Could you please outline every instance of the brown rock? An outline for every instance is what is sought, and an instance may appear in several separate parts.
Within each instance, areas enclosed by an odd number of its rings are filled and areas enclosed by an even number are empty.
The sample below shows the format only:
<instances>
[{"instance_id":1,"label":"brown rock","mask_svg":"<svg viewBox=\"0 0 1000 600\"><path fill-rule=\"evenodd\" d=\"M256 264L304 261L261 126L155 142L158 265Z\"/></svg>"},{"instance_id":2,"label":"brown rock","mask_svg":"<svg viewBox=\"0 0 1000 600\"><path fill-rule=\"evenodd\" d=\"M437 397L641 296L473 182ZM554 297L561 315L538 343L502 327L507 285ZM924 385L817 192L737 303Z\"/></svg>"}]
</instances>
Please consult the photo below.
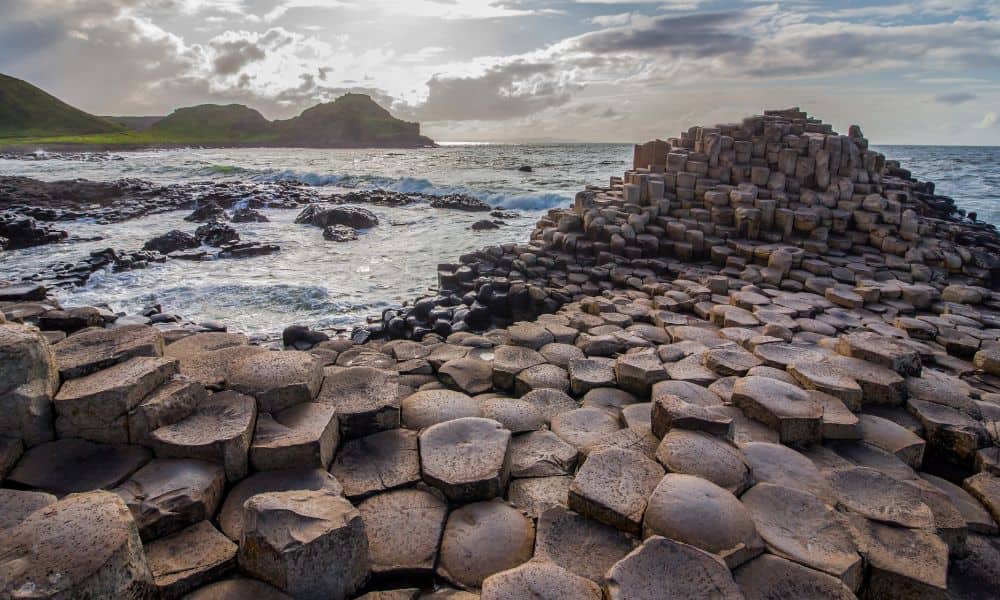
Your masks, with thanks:
<instances>
[{"instance_id":1,"label":"brown rock","mask_svg":"<svg viewBox=\"0 0 1000 600\"><path fill-rule=\"evenodd\" d=\"M308 402L292 406L275 414L264 413L258 416L252 444L249 450L250 465L257 471L302 467L326 469L330 464L339 440L338 424L333 407L325 404Z\"/></svg>"},{"instance_id":2,"label":"brown rock","mask_svg":"<svg viewBox=\"0 0 1000 600\"><path fill-rule=\"evenodd\" d=\"M606 586L606 597L610 600L660 600L664 598L716 598L722 600L741 600L743 596L725 563L716 556L691 545L654 535L646 539L642 545L616 564L609 572Z\"/></svg>"},{"instance_id":3,"label":"brown rock","mask_svg":"<svg viewBox=\"0 0 1000 600\"><path fill-rule=\"evenodd\" d=\"M934 525L933 514L914 489L873 469L862 467L837 470L830 475L830 481L840 505L865 517L903 527L916 528L928 528Z\"/></svg>"},{"instance_id":4,"label":"brown rock","mask_svg":"<svg viewBox=\"0 0 1000 600\"><path fill-rule=\"evenodd\" d=\"M203 461L187 459L155 459L131 475L128 480L113 490L125 501L133 515L143 540L151 540L173 533L193 524L213 517L220 503L225 483L225 474L221 466Z\"/></svg>"},{"instance_id":5,"label":"brown rock","mask_svg":"<svg viewBox=\"0 0 1000 600\"><path fill-rule=\"evenodd\" d=\"M209 521L201 521L196 524L146 546L146 556L156 589L160 596L167 599L180 598L189 592L220 577L236 567L237 546L212 526Z\"/></svg>"},{"instance_id":6,"label":"brown rock","mask_svg":"<svg viewBox=\"0 0 1000 600\"><path fill-rule=\"evenodd\" d=\"M158 357L163 355L164 343L162 334L155 328L143 325L132 325L109 329L88 329L75 334L56 344L52 348L58 366L59 374L63 379L78 378L135 357Z\"/></svg>"},{"instance_id":7,"label":"brown rock","mask_svg":"<svg viewBox=\"0 0 1000 600\"><path fill-rule=\"evenodd\" d=\"M482 411L479 402L464 393L450 390L438 389L432 389L413 393L402 400L401 405L402 427L418 431L439 423L466 417L482 417Z\"/></svg>"},{"instance_id":8,"label":"brown rock","mask_svg":"<svg viewBox=\"0 0 1000 600\"><path fill-rule=\"evenodd\" d=\"M764 554L736 568L733 575L747 600L784 599L808 598L818 600L851 600L856 598L855 594L839 580L829 575L788 560L769 554Z\"/></svg>"},{"instance_id":9,"label":"brown rock","mask_svg":"<svg viewBox=\"0 0 1000 600\"><path fill-rule=\"evenodd\" d=\"M507 495L510 503L536 519L549 508L568 507L568 491L573 479L569 476L546 477L515 479L510 482Z\"/></svg>"},{"instance_id":10,"label":"brown rock","mask_svg":"<svg viewBox=\"0 0 1000 600\"><path fill-rule=\"evenodd\" d=\"M441 543L440 556L437 568L438 575L460 587L468 589L480 587L485 579L491 575L513 568L529 560L532 556L535 533L531 520L519 511L497 500L468 504L454 511L449 515Z\"/></svg>"},{"instance_id":11,"label":"brown rock","mask_svg":"<svg viewBox=\"0 0 1000 600\"><path fill-rule=\"evenodd\" d=\"M418 447L418 437L416 432L402 429L393 429L348 441L342 446L329 470L343 486L345 495L351 499L355 499L407 485L420 481L420 461Z\"/></svg>"},{"instance_id":12,"label":"brown rock","mask_svg":"<svg viewBox=\"0 0 1000 600\"><path fill-rule=\"evenodd\" d=\"M519 600L523 598L570 598L584 600L602 600L601 588L591 581L573 574L565 569L549 562L533 560L514 568L491 575L483 581L481 598L488 600Z\"/></svg>"},{"instance_id":13,"label":"brown rock","mask_svg":"<svg viewBox=\"0 0 1000 600\"><path fill-rule=\"evenodd\" d=\"M569 491L569 507L579 513L627 532L638 534L649 495L660 481L664 473L661 466L639 452L614 448L592 452L578 471Z\"/></svg>"},{"instance_id":14,"label":"brown rock","mask_svg":"<svg viewBox=\"0 0 1000 600\"><path fill-rule=\"evenodd\" d=\"M507 485L510 465L509 446L511 435L500 423L487 419L467 417L433 425L420 434L421 467L424 480L439 489L453 502L467 502L492 498L502 495Z\"/></svg>"},{"instance_id":15,"label":"brown rock","mask_svg":"<svg viewBox=\"0 0 1000 600\"><path fill-rule=\"evenodd\" d=\"M53 352L41 334L33 328L15 324L2 324L0 328L0 437L7 437L23 440L28 447L54 439L52 423L52 399L58 389L59 377Z\"/></svg>"},{"instance_id":16,"label":"brown rock","mask_svg":"<svg viewBox=\"0 0 1000 600\"><path fill-rule=\"evenodd\" d=\"M151 459L151 452L138 446L98 444L78 439L63 439L38 445L28 450L8 476L7 481L22 487L44 490L57 494L65 494L114 488Z\"/></svg>"},{"instance_id":17,"label":"brown rock","mask_svg":"<svg viewBox=\"0 0 1000 600\"><path fill-rule=\"evenodd\" d=\"M0 532L14 527L35 511L56 502L57 498L53 495L48 493L5 489L0 489Z\"/></svg>"},{"instance_id":18,"label":"brown rock","mask_svg":"<svg viewBox=\"0 0 1000 600\"><path fill-rule=\"evenodd\" d=\"M446 503L430 492L418 489L404 489L378 494L369 498L358 505L365 526L373 575L386 577L425 576L433 574L440 541L448 508Z\"/></svg>"},{"instance_id":19,"label":"brown rock","mask_svg":"<svg viewBox=\"0 0 1000 600\"><path fill-rule=\"evenodd\" d=\"M315 401L334 406L340 427L340 434L343 439L353 439L381 431L398 428L400 421L400 409L398 377L395 373L369 367L351 367L342 369L328 368L321 390Z\"/></svg>"},{"instance_id":20,"label":"brown rock","mask_svg":"<svg viewBox=\"0 0 1000 600\"><path fill-rule=\"evenodd\" d=\"M226 382L233 390L256 397L259 412L277 412L300 403L312 401L318 394L324 377L323 368L317 360L308 353L293 351L254 354L237 363L230 372Z\"/></svg>"},{"instance_id":21,"label":"brown rock","mask_svg":"<svg viewBox=\"0 0 1000 600\"><path fill-rule=\"evenodd\" d=\"M535 557L550 561L577 575L598 583L603 583L607 571L640 543L636 537L562 507L554 507L539 515L535 547Z\"/></svg>"},{"instance_id":22,"label":"brown rock","mask_svg":"<svg viewBox=\"0 0 1000 600\"><path fill-rule=\"evenodd\" d=\"M822 407L800 388L767 377L745 377L736 382L733 391L732 401L749 416L767 425L778 432L782 443L814 443L820 441L822 433Z\"/></svg>"},{"instance_id":23,"label":"brown rock","mask_svg":"<svg viewBox=\"0 0 1000 600\"><path fill-rule=\"evenodd\" d=\"M663 438L656 451L656 458L668 473L679 473L699 476L735 494L741 494L751 483L751 473L742 452L730 443L726 441L702 432L678 429L669 432Z\"/></svg>"},{"instance_id":24,"label":"brown rock","mask_svg":"<svg viewBox=\"0 0 1000 600\"><path fill-rule=\"evenodd\" d=\"M327 472L317 469L290 469L288 470L268 471L255 474L236 484L229 492L218 515L218 523L223 533L232 540L238 542L243 532L244 522L243 506L247 499L257 494L301 490L316 490L332 495L340 495L344 492L337 480Z\"/></svg>"}]
</instances>

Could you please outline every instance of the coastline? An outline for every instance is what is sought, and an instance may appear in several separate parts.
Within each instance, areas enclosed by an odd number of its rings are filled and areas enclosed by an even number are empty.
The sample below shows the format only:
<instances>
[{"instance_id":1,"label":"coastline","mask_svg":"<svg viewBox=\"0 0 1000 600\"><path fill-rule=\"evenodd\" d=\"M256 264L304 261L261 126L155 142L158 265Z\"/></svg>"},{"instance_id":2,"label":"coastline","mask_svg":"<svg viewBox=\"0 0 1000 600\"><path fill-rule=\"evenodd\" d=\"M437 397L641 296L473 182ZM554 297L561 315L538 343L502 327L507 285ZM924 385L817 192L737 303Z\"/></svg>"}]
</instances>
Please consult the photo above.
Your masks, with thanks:
<instances>
[{"instance_id":1,"label":"coastline","mask_svg":"<svg viewBox=\"0 0 1000 600\"><path fill-rule=\"evenodd\" d=\"M0 325L0 352L16 357L14 410L0 416L0 436L14 438L0 474L21 488L47 493L85 492L65 499L39 498L48 528L97 532L85 506L120 515L101 522L107 546L141 545L123 559L132 569L119 579L68 580L61 589L100 594L140 588L179 595L207 585L248 594L254 580L226 578L233 570L273 583L252 548L274 542L266 524L279 518L340 575L332 584L287 557L277 568L300 574L281 585L293 596L314 585L346 597L385 587L403 575L419 590L521 590L519 577L537 577L566 597L637 597L650 588L694 596L720 590L732 597L783 587L849 597L903 585L922 594L945 594L957 579L991 585L978 565L996 564L988 549L1000 528L1000 441L989 432L1000 418L1000 238L995 227L970 220L945 197L869 147L859 128L842 135L795 109L769 112L736 125L694 128L675 139L636 146L632 169L577 194L573 207L549 209L526 241L484 248L438 267L438 289L399 311L385 311L343 340L291 326L272 353L215 323L183 324L156 313L118 317L86 306L66 312L46 304L45 290L0 288L0 308L14 324ZM206 483L188 482L185 518L170 520L147 489L177 485L164 460L198 460ZM34 543L43 520L28 513L15 525L12 548ZM184 582L156 577L163 564L198 562ZM173 535L213 548L210 557L186 556ZM419 516L400 521L402 508L426 506ZM322 545L330 531L345 541L334 548ZM78 472L56 468L73 460ZM709 579L689 577L695 566Z\"/></svg>"}]
</instances>

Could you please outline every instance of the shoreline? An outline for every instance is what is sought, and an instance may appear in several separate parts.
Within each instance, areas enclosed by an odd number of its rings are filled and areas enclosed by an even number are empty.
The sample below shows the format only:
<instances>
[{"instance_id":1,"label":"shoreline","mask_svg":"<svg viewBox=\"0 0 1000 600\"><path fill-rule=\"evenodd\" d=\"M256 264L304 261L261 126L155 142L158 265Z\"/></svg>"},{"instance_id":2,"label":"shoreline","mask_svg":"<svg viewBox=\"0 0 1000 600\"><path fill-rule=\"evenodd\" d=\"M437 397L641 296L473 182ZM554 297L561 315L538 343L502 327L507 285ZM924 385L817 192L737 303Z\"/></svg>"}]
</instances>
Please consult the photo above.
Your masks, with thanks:
<instances>
[{"instance_id":1,"label":"shoreline","mask_svg":"<svg viewBox=\"0 0 1000 600\"><path fill-rule=\"evenodd\" d=\"M548 209L526 241L482 248L438 267L438 291L399 311L386 311L347 339L329 339L305 328L286 329L280 351L268 351L219 324L189 329L155 315L114 319L97 309L47 310L42 289L21 289L20 305L0 303L10 320L41 325L0 324L0 354L19 358L9 368L16 391L0 394L14 408L0 416L0 475L19 489L8 502L22 507L0 552L56 552L40 531L70 532L121 558L126 573L105 578L107 561L80 566L81 576L50 584L69 594L120 595L147 589L173 598L201 588L238 594L277 592L351 597L392 587L400 598L499 594L519 598L537 580L554 596L618 599L720 593L732 598L809 590L844 598L906 589L921 597L995 584L1000 505L1000 238L994 226L969 220L950 200L873 150L856 126L844 136L795 108L710 127L695 127L676 138L636 146L632 169L578 193L572 207ZM266 565L257 549L278 546L289 530L310 553L280 552ZM14 584L41 581L47 565L41 557L20 571ZM179 565L188 570L182 580L163 574ZM156 489L184 490L163 500Z\"/></svg>"}]
</instances>

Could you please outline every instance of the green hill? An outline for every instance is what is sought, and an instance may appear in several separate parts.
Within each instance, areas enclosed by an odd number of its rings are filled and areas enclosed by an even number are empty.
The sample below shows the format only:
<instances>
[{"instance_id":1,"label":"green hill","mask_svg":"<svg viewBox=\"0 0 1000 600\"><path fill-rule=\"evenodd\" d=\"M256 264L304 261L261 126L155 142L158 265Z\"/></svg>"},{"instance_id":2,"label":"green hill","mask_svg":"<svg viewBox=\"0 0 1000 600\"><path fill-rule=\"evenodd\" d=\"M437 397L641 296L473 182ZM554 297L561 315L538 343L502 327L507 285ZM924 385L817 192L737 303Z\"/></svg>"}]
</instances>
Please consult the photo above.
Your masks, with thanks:
<instances>
[{"instance_id":1,"label":"green hill","mask_svg":"<svg viewBox=\"0 0 1000 600\"><path fill-rule=\"evenodd\" d=\"M277 146L331 148L354 147L416 147L433 145L433 141L420 134L420 124L396 119L369 96L362 94L347 94L334 101L311 107L292 119L269 121L254 109L238 104L223 105L207 104L177 109L167 117L95 117L72 108L28 84L9 78L3 78L20 85L0 87L0 146L14 149L23 147L61 149L178 146ZM55 123L62 114L75 115L78 121L77 127L34 126L28 128L25 123ZM34 117L4 118L8 114L22 114L27 105ZM16 94L3 95L2 90L8 87L18 90ZM2 124L8 121L10 125L5 130ZM33 96L22 90L34 90Z\"/></svg>"},{"instance_id":2,"label":"green hill","mask_svg":"<svg viewBox=\"0 0 1000 600\"><path fill-rule=\"evenodd\" d=\"M376 146L409 145L417 146L434 144L430 139L420 135L419 123L406 122L394 117L385 109L380 106L368 95L348 93L332 102L317 105L302 112L298 117L285 121L274 122L280 142L303 146L332 147L358 145Z\"/></svg>"},{"instance_id":3,"label":"green hill","mask_svg":"<svg viewBox=\"0 0 1000 600\"><path fill-rule=\"evenodd\" d=\"M0 138L30 136L35 137L110 133L120 131L122 127L99 117L86 113L63 102L40 89L22 80L0 74Z\"/></svg>"}]
</instances>

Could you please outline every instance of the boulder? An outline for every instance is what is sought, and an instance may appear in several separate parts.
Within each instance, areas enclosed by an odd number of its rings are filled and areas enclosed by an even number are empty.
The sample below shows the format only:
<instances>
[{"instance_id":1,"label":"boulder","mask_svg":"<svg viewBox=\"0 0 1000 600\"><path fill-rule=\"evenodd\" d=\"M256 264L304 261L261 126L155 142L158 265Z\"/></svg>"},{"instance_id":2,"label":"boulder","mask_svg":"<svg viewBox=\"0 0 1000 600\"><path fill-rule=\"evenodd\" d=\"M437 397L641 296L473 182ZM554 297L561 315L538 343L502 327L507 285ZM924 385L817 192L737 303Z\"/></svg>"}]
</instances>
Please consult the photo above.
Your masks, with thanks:
<instances>
[{"instance_id":1,"label":"boulder","mask_svg":"<svg viewBox=\"0 0 1000 600\"><path fill-rule=\"evenodd\" d=\"M9 474L6 481L21 487L43 490L58 494L65 494L114 488L151 459L149 450L137 446L100 444L73 438L58 440L41 444L27 450L16 466Z\"/></svg>"},{"instance_id":2,"label":"boulder","mask_svg":"<svg viewBox=\"0 0 1000 600\"><path fill-rule=\"evenodd\" d=\"M179 230L172 230L167 233L153 238L149 240L143 245L142 249L148 251L155 251L165 255L170 253L199 247L201 243L193 235Z\"/></svg>"},{"instance_id":3,"label":"boulder","mask_svg":"<svg viewBox=\"0 0 1000 600\"><path fill-rule=\"evenodd\" d=\"M225 484L225 473L221 466L207 462L189 459L154 459L134 473L113 491L123 499L133 515L141 538L148 541L173 533L198 522L213 518L220 504Z\"/></svg>"},{"instance_id":4,"label":"boulder","mask_svg":"<svg viewBox=\"0 0 1000 600\"><path fill-rule=\"evenodd\" d=\"M659 483L649 498L643 522L644 537L660 535L692 545L719 556L731 569L755 557L764 550L764 543L757 532L750 512L733 494L706 480L695 476L679 474L667 474Z\"/></svg>"},{"instance_id":5,"label":"boulder","mask_svg":"<svg viewBox=\"0 0 1000 600\"><path fill-rule=\"evenodd\" d=\"M239 234L232 226L219 222L209 222L198 227L195 232L195 237L200 244L218 247L237 242L240 240Z\"/></svg>"},{"instance_id":6,"label":"boulder","mask_svg":"<svg viewBox=\"0 0 1000 600\"><path fill-rule=\"evenodd\" d=\"M834 576L853 591L861 586L863 575L863 564L849 531L842 526L833 512L820 500L811 494L797 489L783 487L767 483L760 483L749 490L740 498L753 520L757 531L764 541L769 552Z\"/></svg>"},{"instance_id":7,"label":"boulder","mask_svg":"<svg viewBox=\"0 0 1000 600\"><path fill-rule=\"evenodd\" d=\"M155 587L160 597L167 599L178 599L199 587L216 580L234 569L236 565L237 546L207 521L203 520L180 531L147 545L145 551Z\"/></svg>"},{"instance_id":8,"label":"boulder","mask_svg":"<svg viewBox=\"0 0 1000 600\"><path fill-rule=\"evenodd\" d=\"M368 542L372 573L377 577L433 576L440 541L448 509L447 503L434 494L421 489L404 489L377 494L360 503L358 507L363 519Z\"/></svg>"},{"instance_id":9,"label":"boulder","mask_svg":"<svg viewBox=\"0 0 1000 600\"><path fill-rule=\"evenodd\" d=\"M0 324L0 437L7 437L23 440L25 445L31 446L54 439L52 417L52 399L56 392L59 382L56 359L46 340L35 328L14 324Z\"/></svg>"},{"instance_id":10,"label":"boulder","mask_svg":"<svg viewBox=\"0 0 1000 600\"><path fill-rule=\"evenodd\" d=\"M158 357L163 355L164 351L163 337L159 330L145 325L130 325L109 329L89 329L72 335L52 346L60 376L64 379L78 378L135 357Z\"/></svg>"},{"instance_id":11,"label":"boulder","mask_svg":"<svg viewBox=\"0 0 1000 600\"><path fill-rule=\"evenodd\" d=\"M399 385L397 373L369 367L361 366L339 369L328 368L322 387L315 401L333 406L338 418L341 437L345 439L352 439L399 427L400 419Z\"/></svg>"},{"instance_id":12,"label":"boulder","mask_svg":"<svg viewBox=\"0 0 1000 600\"><path fill-rule=\"evenodd\" d=\"M312 401L318 394L324 378L323 368L315 358L307 353L295 351L257 353L246 357L229 372L227 382L229 388L256 398L258 410L262 412L276 412L297 404Z\"/></svg>"},{"instance_id":13,"label":"boulder","mask_svg":"<svg viewBox=\"0 0 1000 600\"><path fill-rule=\"evenodd\" d=\"M0 536L0 597L15 598L27 593L34 597L57 598L146 598L152 591L153 582L136 526L127 507L116 495L103 491L72 495L39 509Z\"/></svg>"},{"instance_id":14,"label":"boulder","mask_svg":"<svg viewBox=\"0 0 1000 600\"><path fill-rule=\"evenodd\" d=\"M363 229L377 226L380 222L374 213L364 208L349 206L322 207L315 204L311 204L296 216L295 222L301 224L308 224L323 228L335 225L341 225L357 229Z\"/></svg>"},{"instance_id":15,"label":"boulder","mask_svg":"<svg viewBox=\"0 0 1000 600\"><path fill-rule=\"evenodd\" d=\"M222 465L230 482L235 482L246 476L248 469L248 453L257 413L256 404L253 398L234 391L216 393L201 404L193 414L180 422L157 429L149 435L149 444L159 458L190 458L204 460Z\"/></svg>"},{"instance_id":16,"label":"boulder","mask_svg":"<svg viewBox=\"0 0 1000 600\"><path fill-rule=\"evenodd\" d=\"M535 533L532 521L518 510L498 500L467 504L451 512L448 517L441 543L437 572L439 576L464 589L472 589L481 587L485 579L493 574L513 568L531 559L533 551Z\"/></svg>"},{"instance_id":17,"label":"boulder","mask_svg":"<svg viewBox=\"0 0 1000 600\"><path fill-rule=\"evenodd\" d=\"M517 567L489 576L483 581L480 599L491 600L518 600L524 598L570 598L582 600L601 600L603 596L600 587L595 583L572 573L561 567L546 561L532 560Z\"/></svg>"},{"instance_id":18,"label":"boulder","mask_svg":"<svg viewBox=\"0 0 1000 600\"><path fill-rule=\"evenodd\" d=\"M579 513L627 532L635 534L639 533L648 497L664 475L663 467L637 451L612 448L591 453L578 471L569 491L569 507Z\"/></svg>"},{"instance_id":19,"label":"boulder","mask_svg":"<svg viewBox=\"0 0 1000 600\"><path fill-rule=\"evenodd\" d=\"M469 502L501 496L506 488L510 466L509 443L512 434L499 423L492 420L473 417L466 417L434 425L424 430L419 436L422 476L427 483L438 488L453 502Z\"/></svg>"},{"instance_id":20,"label":"boulder","mask_svg":"<svg viewBox=\"0 0 1000 600\"><path fill-rule=\"evenodd\" d=\"M691 545L655 535L646 539L644 543L610 569L605 587L607 600L660 600L666 598L714 598L722 600L741 600L743 596L725 563L716 556Z\"/></svg>"},{"instance_id":21,"label":"boulder","mask_svg":"<svg viewBox=\"0 0 1000 600\"><path fill-rule=\"evenodd\" d=\"M240 539L238 559L242 570L281 589L293 597L320 597L349 598L365 584L370 572L368 542L361 513L344 498L318 489L260 493L249 498L243 505L244 525Z\"/></svg>"},{"instance_id":22,"label":"boulder","mask_svg":"<svg viewBox=\"0 0 1000 600\"><path fill-rule=\"evenodd\" d=\"M352 499L360 498L411 484L421 480L417 433L403 429L392 429L345 442L336 456L329 470L343 486L345 495Z\"/></svg>"},{"instance_id":23,"label":"boulder","mask_svg":"<svg viewBox=\"0 0 1000 600\"><path fill-rule=\"evenodd\" d=\"M103 370L65 382L54 399L53 406L56 416L55 427L60 437L88 439L92 441L110 443L128 443L130 439L128 424L128 415L153 390L178 373L178 364L176 360L153 357L136 357Z\"/></svg>"},{"instance_id":24,"label":"boulder","mask_svg":"<svg viewBox=\"0 0 1000 600\"><path fill-rule=\"evenodd\" d=\"M292 406L274 414L264 413L258 415L252 443L249 450L250 465L257 471L302 467L325 469L329 467L339 440L338 423L333 406L314 402L307 402Z\"/></svg>"},{"instance_id":25,"label":"boulder","mask_svg":"<svg viewBox=\"0 0 1000 600\"><path fill-rule=\"evenodd\" d=\"M553 507L543 512L538 518L534 557L550 561L577 575L598 583L603 583L607 572L614 564L623 558L639 544L639 540L634 536L569 510L563 507Z\"/></svg>"}]
</instances>

